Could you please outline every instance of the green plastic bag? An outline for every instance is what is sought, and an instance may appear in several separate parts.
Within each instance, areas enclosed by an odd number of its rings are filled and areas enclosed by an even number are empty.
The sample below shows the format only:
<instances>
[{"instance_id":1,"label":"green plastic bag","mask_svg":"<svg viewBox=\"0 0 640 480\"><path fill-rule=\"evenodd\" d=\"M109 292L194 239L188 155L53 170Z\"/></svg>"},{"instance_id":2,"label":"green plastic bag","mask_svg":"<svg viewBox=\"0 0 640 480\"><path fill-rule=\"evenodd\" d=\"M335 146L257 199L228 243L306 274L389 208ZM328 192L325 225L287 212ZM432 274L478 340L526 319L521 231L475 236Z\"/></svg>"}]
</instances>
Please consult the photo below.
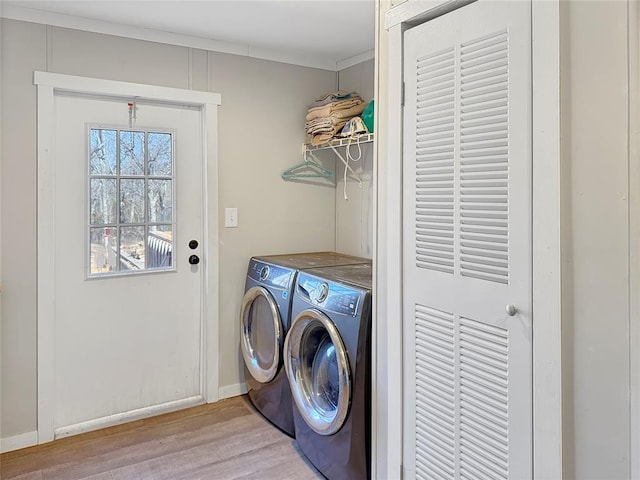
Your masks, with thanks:
<instances>
[{"instance_id":1,"label":"green plastic bag","mask_svg":"<svg viewBox=\"0 0 640 480\"><path fill-rule=\"evenodd\" d=\"M372 99L367 105L361 115L364 123L370 133L374 133L374 100Z\"/></svg>"}]
</instances>

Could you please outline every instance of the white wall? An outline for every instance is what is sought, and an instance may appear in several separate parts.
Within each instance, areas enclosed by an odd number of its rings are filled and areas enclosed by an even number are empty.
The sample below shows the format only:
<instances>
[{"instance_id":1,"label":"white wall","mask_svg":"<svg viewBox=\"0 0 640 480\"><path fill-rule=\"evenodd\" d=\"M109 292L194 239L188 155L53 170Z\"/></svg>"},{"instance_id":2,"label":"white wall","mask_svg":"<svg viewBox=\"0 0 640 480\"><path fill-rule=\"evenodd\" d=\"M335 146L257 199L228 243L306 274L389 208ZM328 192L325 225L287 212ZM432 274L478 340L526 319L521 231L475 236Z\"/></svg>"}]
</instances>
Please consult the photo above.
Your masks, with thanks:
<instances>
[{"instance_id":1,"label":"white wall","mask_svg":"<svg viewBox=\"0 0 640 480\"><path fill-rule=\"evenodd\" d=\"M220 387L232 387L242 381L237 320L248 258L254 254L335 249L335 189L281 181L280 172L300 161L300 146L304 140L304 118L307 104L320 93L336 88L336 73L243 57L2 19L2 77L1 214L2 221L1 258L4 289L1 308L1 438L11 438L36 430L36 93L31 74L38 70L174 87L213 91L222 94L222 105L219 110L219 131L220 219L226 207L238 207L240 227L233 229L220 228Z\"/></svg>"},{"instance_id":2,"label":"white wall","mask_svg":"<svg viewBox=\"0 0 640 480\"><path fill-rule=\"evenodd\" d=\"M561 5L561 114L562 172L564 189L562 193L563 265L562 302L564 413L564 479L630 479L629 330L631 320L629 313L629 272L628 105L627 2L589 2L571 1Z\"/></svg>"}]
</instances>

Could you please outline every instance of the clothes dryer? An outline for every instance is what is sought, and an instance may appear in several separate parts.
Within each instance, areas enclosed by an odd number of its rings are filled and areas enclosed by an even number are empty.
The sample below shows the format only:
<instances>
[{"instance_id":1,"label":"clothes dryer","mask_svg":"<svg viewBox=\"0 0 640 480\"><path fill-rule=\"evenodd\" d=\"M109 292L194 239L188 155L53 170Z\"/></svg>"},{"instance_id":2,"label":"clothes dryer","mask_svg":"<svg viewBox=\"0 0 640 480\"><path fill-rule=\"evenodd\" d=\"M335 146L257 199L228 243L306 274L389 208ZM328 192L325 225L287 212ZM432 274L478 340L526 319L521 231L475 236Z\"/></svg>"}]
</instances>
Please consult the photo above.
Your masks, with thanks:
<instances>
[{"instance_id":1,"label":"clothes dryer","mask_svg":"<svg viewBox=\"0 0 640 480\"><path fill-rule=\"evenodd\" d=\"M370 478L371 426L371 294L372 274L371 263L327 268L317 268L301 271L297 277L291 312L292 323L285 341L285 366L294 402L294 425L299 448L322 474L332 480L346 479L353 480Z\"/></svg>"},{"instance_id":2,"label":"clothes dryer","mask_svg":"<svg viewBox=\"0 0 640 480\"><path fill-rule=\"evenodd\" d=\"M240 314L241 348L245 366L245 377L250 401L264 417L288 435L294 436L294 428L291 395L283 364L283 344L290 322L290 308L293 289L298 271L304 268L364 263L371 263L368 259L331 252L314 252L293 254L252 257L249 263Z\"/></svg>"}]
</instances>

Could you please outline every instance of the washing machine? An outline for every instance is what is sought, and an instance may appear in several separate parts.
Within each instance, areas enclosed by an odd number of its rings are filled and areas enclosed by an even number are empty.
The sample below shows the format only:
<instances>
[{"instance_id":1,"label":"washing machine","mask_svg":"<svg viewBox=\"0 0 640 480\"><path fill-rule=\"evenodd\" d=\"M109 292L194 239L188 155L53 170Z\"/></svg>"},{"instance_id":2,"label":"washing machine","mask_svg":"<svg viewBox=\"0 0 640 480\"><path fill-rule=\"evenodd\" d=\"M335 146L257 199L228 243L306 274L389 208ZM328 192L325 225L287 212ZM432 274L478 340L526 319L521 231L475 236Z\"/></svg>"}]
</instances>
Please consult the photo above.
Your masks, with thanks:
<instances>
[{"instance_id":1,"label":"washing machine","mask_svg":"<svg viewBox=\"0 0 640 480\"><path fill-rule=\"evenodd\" d=\"M370 263L368 259L331 252L314 252L293 254L252 257L249 263L240 314L241 340L241 350L245 367L245 377L250 401L264 417L288 435L294 436L291 393L283 366L283 345L290 322L290 310L292 294L297 274L301 269L323 266Z\"/></svg>"},{"instance_id":2,"label":"washing machine","mask_svg":"<svg viewBox=\"0 0 640 480\"><path fill-rule=\"evenodd\" d=\"M298 274L292 302L291 325L285 341L285 367L294 402L293 415L297 444L309 460L323 475L332 480L347 479L370 479L371 426L371 294L372 274L371 263L327 268L315 268L302 271Z\"/></svg>"}]
</instances>

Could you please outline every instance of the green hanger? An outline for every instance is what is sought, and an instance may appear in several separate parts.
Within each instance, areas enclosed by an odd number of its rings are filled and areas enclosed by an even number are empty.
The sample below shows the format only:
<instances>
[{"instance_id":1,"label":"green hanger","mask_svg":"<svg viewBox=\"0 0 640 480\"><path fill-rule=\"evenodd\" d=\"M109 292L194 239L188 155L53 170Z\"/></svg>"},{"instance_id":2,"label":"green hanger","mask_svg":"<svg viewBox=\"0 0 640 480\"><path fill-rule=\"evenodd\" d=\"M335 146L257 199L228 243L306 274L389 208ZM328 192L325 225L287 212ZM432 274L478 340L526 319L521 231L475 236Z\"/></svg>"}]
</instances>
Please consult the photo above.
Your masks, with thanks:
<instances>
[{"instance_id":1,"label":"green hanger","mask_svg":"<svg viewBox=\"0 0 640 480\"><path fill-rule=\"evenodd\" d=\"M305 151L304 156L304 161L286 170L281 174L281 178L285 180L303 178L330 178L334 177L334 172L322 166L312 152ZM311 158L306 157L308 153Z\"/></svg>"}]
</instances>

